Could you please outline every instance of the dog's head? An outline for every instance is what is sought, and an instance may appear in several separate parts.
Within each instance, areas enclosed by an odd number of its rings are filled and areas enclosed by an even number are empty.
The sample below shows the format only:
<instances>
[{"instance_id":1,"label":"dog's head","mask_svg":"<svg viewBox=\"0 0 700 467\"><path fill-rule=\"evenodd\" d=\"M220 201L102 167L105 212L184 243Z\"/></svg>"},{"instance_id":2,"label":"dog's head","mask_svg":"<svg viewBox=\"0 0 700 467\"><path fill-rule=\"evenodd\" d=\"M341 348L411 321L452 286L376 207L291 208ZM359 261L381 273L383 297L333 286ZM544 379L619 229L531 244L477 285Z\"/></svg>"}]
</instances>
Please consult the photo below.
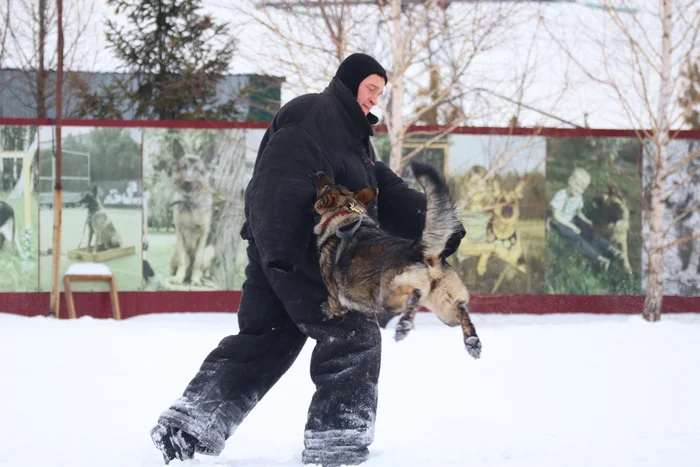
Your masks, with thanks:
<instances>
[{"instance_id":1,"label":"dog's head","mask_svg":"<svg viewBox=\"0 0 700 467\"><path fill-rule=\"evenodd\" d=\"M79 202L79 205L87 207L90 211L99 208L99 201L97 196L98 190L97 186L93 186L91 190L84 192L82 197Z\"/></svg>"},{"instance_id":2,"label":"dog's head","mask_svg":"<svg viewBox=\"0 0 700 467\"><path fill-rule=\"evenodd\" d=\"M368 205L375 197L377 193L375 187L367 187L356 191L352 191L341 185L334 184L330 178L323 172L319 172L314 175L315 184L317 193L317 198L314 205L314 210L321 215L321 220L317 226L316 233L320 233L333 219L349 216L357 217L362 214L366 214Z\"/></svg>"},{"instance_id":3,"label":"dog's head","mask_svg":"<svg viewBox=\"0 0 700 467\"><path fill-rule=\"evenodd\" d=\"M598 225L603 225L614 224L629 215L629 209L622 192L617 186L612 184L608 186L607 191L601 195L594 198L592 205L594 210L592 220Z\"/></svg>"},{"instance_id":4,"label":"dog's head","mask_svg":"<svg viewBox=\"0 0 700 467\"><path fill-rule=\"evenodd\" d=\"M213 145L207 145L203 150L201 155L186 152L179 140L175 139L172 144L173 162L171 173L173 182L178 191L185 197L191 196L207 188L209 181L210 170L209 165L214 160L215 150Z\"/></svg>"},{"instance_id":5,"label":"dog's head","mask_svg":"<svg viewBox=\"0 0 700 467\"><path fill-rule=\"evenodd\" d=\"M608 192L603 197L606 215L610 222L616 222L624 218L629 209L623 193L616 185L612 184L608 188Z\"/></svg>"}]
</instances>

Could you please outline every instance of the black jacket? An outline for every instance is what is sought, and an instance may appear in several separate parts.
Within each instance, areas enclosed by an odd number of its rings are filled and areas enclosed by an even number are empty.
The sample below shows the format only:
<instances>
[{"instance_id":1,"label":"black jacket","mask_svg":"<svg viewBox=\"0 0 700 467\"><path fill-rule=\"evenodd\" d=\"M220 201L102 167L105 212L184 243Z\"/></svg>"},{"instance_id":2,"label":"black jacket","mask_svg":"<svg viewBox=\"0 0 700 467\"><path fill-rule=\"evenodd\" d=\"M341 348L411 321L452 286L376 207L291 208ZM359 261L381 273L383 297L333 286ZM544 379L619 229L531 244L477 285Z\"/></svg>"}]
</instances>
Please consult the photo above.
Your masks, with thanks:
<instances>
[{"instance_id":1,"label":"black jacket","mask_svg":"<svg viewBox=\"0 0 700 467\"><path fill-rule=\"evenodd\" d=\"M371 114L365 116L353 95L340 81L335 78L322 93L304 95L294 99L282 107L267 130L261 143L251 180L245 192L245 212L247 220L243 238L253 238L260 252L262 264L268 267L289 272L300 270L319 277L315 239L312 232L315 220L314 205L316 193L312 176L316 171L323 171L337 183L353 190L375 185L378 189L378 196L371 206L370 214L378 220L381 226L392 234L412 239L419 238L423 229L426 202L423 194L408 187L406 183L384 164L376 160L369 138L373 133L370 123L376 123L376 117Z\"/></svg>"}]
</instances>

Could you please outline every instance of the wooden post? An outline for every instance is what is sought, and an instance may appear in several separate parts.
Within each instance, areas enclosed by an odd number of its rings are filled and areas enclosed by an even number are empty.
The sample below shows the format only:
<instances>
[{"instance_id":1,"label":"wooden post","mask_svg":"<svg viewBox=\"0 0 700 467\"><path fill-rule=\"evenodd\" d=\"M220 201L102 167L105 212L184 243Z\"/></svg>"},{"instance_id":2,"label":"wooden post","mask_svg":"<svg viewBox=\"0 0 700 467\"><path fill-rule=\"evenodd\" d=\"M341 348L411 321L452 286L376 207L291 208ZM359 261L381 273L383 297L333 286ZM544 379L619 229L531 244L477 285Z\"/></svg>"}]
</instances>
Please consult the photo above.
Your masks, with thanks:
<instances>
[{"instance_id":1,"label":"wooden post","mask_svg":"<svg viewBox=\"0 0 700 467\"><path fill-rule=\"evenodd\" d=\"M56 143L55 164L56 170L54 192L54 213L53 236L53 260L52 279L51 314L56 318L60 318L60 284L59 280L60 270L61 227L62 223L62 184L61 180L62 168L62 95L64 45L63 28L63 5L62 0L57 0L57 24L58 54L56 80Z\"/></svg>"}]
</instances>

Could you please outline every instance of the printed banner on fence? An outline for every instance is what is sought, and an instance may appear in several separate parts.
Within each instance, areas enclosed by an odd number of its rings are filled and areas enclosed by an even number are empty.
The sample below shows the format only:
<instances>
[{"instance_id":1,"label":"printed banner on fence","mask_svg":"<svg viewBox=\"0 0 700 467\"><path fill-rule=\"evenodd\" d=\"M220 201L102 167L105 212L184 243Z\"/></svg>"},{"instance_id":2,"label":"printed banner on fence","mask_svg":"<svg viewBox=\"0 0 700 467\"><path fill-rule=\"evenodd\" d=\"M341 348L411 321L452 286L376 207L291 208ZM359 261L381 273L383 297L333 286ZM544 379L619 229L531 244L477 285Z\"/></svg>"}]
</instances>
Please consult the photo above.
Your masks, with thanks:
<instances>
[{"instance_id":1,"label":"printed banner on fence","mask_svg":"<svg viewBox=\"0 0 700 467\"><path fill-rule=\"evenodd\" d=\"M0 292L36 292L39 286L39 213L37 193L34 189L34 175L36 155L38 144L37 127L21 126L0 126Z\"/></svg>"},{"instance_id":2,"label":"printed banner on fence","mask_svg":"<svg viewBox=\"0 0 700 467\"><path fill-rule=\"evenodd\" d=\"M625 138L547 138L547 172L546 195L548 204L546 262L547 292L554 294L598 294L631 295L641 293L641 183L639 167L641 145L637 139Z\"/></svg>"},{"instance_id":3,"label":"printed banner on fence","mask_svg":"<svg viewBox=\"0 0 700 467\"><path fill-rule=\"evenodd\" d=\"M239 233L244 221L243 196L246 180L245 134L244 130L158 129L145 129L143 166L146 203L144 210L144 274L145 290L239 290L246 259L240 252L242 240Z\"/></svg>"},{"instance_id":4,"label":"printed banner on fence","mask_svg":"<svg viewBox=\"0 0 700 467\"><path fill-rule=\"evenodd\" d=\"M141 160L141 130L115 127L64 127L62 131L62 176L63 196L59 279L63 277L72 264L103 263L111 270L120 291L141 291L141 232L139 228L142 219ZM55 146L55 127L40 127L39 163L40 249L41 290L50 291L52 287L54 198L53 191L56 175L54 151ZM77 291L107 291L109 285L102 283L76 283L73 289Z\"/></svg>"}]
</instances>

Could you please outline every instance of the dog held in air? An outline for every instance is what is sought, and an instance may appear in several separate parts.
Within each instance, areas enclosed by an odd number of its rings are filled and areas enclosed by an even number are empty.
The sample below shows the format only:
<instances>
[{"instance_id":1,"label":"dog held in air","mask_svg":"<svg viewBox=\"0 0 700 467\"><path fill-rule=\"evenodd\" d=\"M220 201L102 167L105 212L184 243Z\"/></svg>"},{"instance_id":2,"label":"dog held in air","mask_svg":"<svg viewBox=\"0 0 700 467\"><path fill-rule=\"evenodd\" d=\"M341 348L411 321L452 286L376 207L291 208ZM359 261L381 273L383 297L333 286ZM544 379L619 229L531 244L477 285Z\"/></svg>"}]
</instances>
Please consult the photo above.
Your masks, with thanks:
<instances>
[{"instance_id":1,"label":"dog held in air","mask_svg":"<svg viewBox=\"0 0 700 467\"><path fill-rule=\"evenodd\" d=\"M348 312L373 313L382 308L400 314L404 323L411 323L420 305L433 312L441 321L450 326L461 325L464 343L467 351L473 358L479 358L482 346L468 312L469 293L459 277L442 256L447 241L460 227L450 195L444 180L432 166L413 161L411 165L415 178L425 191L427 202L425 226L420 240L414 241L390 235L381 229L375 221L367 215L367 206L377 195L376 188L369 187L353 192L340 185L335 185L325 173L315 173L317 196L314 208L321 217L314 230L320 255L321 274L328 291L328 301L324 305L324 312L331 317L343 315Z\"/></svg>"}]
</instances>

